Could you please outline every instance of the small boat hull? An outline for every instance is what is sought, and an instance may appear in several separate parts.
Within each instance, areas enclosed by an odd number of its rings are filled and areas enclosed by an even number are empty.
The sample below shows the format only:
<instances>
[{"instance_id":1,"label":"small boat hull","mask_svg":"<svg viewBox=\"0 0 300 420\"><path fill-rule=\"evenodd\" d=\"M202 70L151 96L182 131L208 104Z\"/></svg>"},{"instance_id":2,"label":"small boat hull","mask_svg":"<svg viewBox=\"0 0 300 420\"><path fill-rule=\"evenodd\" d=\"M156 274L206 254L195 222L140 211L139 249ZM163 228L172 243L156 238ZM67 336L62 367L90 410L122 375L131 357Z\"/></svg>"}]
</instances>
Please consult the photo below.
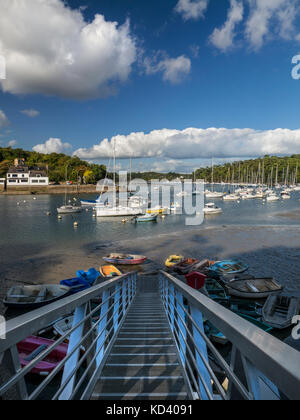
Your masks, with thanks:
<instances>
[{"instance_id":1,"label":"small boat hull","mask_svg":"<svg viewBox=\"0 0 300 420\"><path fill-rule=\"evenodd\" d=\"M61 285L69 288L71 294L79 293L80 292L89 289L91 286L88 282L81 278L77 277L76 278L63 280L60 283Z\"/></svg>"},{"instance_id":2,"label":"small boat hull","mask_svg":"<svg viewBox=\"0 0 300 420\"><path fill-rule=\"evenodd\" d=\"M184 259L184 257L182 256L176 255L172 255L166 260L165 265L167 268L171 268L175 266L177 264L183 261Z\"/></svg>"},{"instance_id":3,"label":"small boat hull","mask_svg":"<svg viewBox=\"0 0 300 420\"><path fill-rule=\"evenodd\" d=\"M62 285L42 285L40 286L21 286L13 287L8 293L3 302L3 303L7 308L25 310L31 310L39 308L52 303L69 296L71 292L70 288Z\"/></svg>"},{"instance_id":4,"label":"small boat hull","mask_svg":"<svg viewBox=\"0 0 300 420\"><path fill-rule=\"evenodd\" d=\"M210 271L214 274L219 275L232 275L239 274L243 273L249 269L249 266L241 262L237 261L229 260L217 262L216 263L210 267Z\"/></svg>"},{"instance_id":5,"label":"small boat hull","mask_svg":"<svg viewBox=\"0 0 300 420\"><path fill-rule=\"evenodd\" d=\"M100 271L101 275L105 278L110 278L123 275L122 274L121 271L116 268L115 266L111 265L108 265L100 267Z\"/></svg>"},{"instance_id":6,"label":"small boat hull","mask_svg":"<svg viewBox=\"0 0 300 420\"><path fill-rule=\"evenodd\" d=\"M139 216L135 219L136 221L136 223L154 222L157 222L158 215L149 215L151 214L144 216Z\"/></svg>"},{"instance_id":7,"label":"small boat hull","mask_svg":"<svg viewBox=\"0 0 300 420\"><path fill-rule=\"evenodd\" d=\"M300 299L295 297L290 297L282 295L277 295L273 296L269 296L268 299L263 308L263 318L264 322L270 325L276 329L285 329L291 326L293 321L293 317L299 314L300 310Z\"/></svg>"},{"instance_id":8,"label":"small boat hull","mask_svg":"<svg viewBox=\"0 0 300 420\"><path fill-rule=\"evenodd\" d=\"M140 265L146 262L148 257L136 255L130 255L114 254L110 254L110 255L102 259L106 262L110 264L125 265Z\"/></svg>"},{"instance_id":9,"label":"small boat hull","mask_svg":"<svg viewBox=\"0 0 300 420\"><path fill-rule=\"evenodd\" d=\"M41 353L54 344L54 341L38 337L32 336L20 342L17 346L21 367L24 368ZM68 345L64 344L61 344L54 349L46 358L37 364L29 373L45 376L49 375L67 355L68 349Z\"/></svg>"},{"instance_id":10,"label":"small boat hull","mask_svg":"<svg viewBox=\"0 0 300 420\"><path fill-rule=\"evenodd\" d=\"M234 281L226 285L226 289L231 296L235 296L248 299L263 299L267 298L271 295L277 294L282 291L282 286L277 283L273 278L265 278L263 279L258 279L240 280Z\"/></svg>"}]
</instances>

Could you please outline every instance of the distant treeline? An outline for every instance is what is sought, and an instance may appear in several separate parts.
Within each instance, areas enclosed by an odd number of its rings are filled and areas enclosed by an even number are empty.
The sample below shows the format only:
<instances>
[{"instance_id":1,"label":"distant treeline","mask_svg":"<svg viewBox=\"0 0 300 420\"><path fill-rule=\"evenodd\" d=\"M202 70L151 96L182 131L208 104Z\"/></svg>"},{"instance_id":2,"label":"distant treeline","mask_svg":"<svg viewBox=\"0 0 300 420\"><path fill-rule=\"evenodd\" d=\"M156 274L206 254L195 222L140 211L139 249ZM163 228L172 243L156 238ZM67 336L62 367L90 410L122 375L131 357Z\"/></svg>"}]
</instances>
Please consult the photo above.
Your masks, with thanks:
<instances>
[{"instance_id":1,"label":"distant treeline","mask_svg":"<svg viewBox=\"0 0 300 420\"><path fill-rule=\"evenodd\" d=\"M261 184L262 183L274 184L274 182L291 184L300 182L300 155L293 155L289 157L282 157L268 156L268 155L262 158L241 161L213 166L213 178L214 182L255 183ZM196 171L196 178L205 180L210 183L212 179L212 166L201 168Z\"/></svg>"},{"instance_id":2,"label":"distant treeline","mask_svg":"<svg viewBox=\"0 0 300 420\"><path fill-rule=\"evenodd\" d=\"M79 178L87 183L95 183L105 177L106 173L106 166L102 165L92 164L81 160L77 157L71 157L64 154L58 154L54 153L50 154L43 154L35 152L24 151L24 149L0 148L0 177L4 177L6 174L9 168L13 163L14 159L19 158L19 159L24 158L28 167L36 167L43 168L48 174L50 182L55 182L57 183L64 182L66 178L66 169L67 167L68 180L76 183Z\"/></svg>"}]
</instances>

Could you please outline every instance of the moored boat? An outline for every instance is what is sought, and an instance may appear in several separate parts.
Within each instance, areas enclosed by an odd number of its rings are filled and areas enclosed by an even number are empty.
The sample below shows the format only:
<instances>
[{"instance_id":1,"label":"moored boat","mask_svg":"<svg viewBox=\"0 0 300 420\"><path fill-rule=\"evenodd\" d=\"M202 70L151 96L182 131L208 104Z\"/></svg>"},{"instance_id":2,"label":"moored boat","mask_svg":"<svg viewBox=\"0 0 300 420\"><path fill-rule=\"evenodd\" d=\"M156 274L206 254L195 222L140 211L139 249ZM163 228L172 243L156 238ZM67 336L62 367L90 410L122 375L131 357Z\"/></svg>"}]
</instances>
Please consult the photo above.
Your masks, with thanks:
<instances>
[{"instance_id":1,"label":"moored boat","mask_svg":"<svg viewBox=\"0 0 300 420\"><path fill-rule=\"evenodd\" d=\"M121 271L114 266L112 265L106 265L100 267L100 272L103 277L107 278L111 278L116 276L120 276L122 275Z\"/></svg>"},{"instance_id":2,"label":"moored boat","mask_svg":"<svg viewBox=\"0 0 300 420\"><path fill-rule=\"evenodd\" d=\"M130 255L114 253L112 253L107 256L103 258L104 261L111 264L124 265L138 265L142 264L146 262L147 258L146 256L136 255Z\"/></svg>"},{"instance_id":3,"label":"moored boat","mask_svg":"<svg viewBox=\"0 0 300 420\"><path fill-rule=\"evenodd\" d=\"M249 266L239 261L229 260L223 260L225 261L220 261L210 266L210 271L215 274L220 275L230 275L239 274L244 272L248 270Z\"/></svg>"},{"instance_id":4,"label":"moored boat","mask_svg":"<svg viewBox=\"0 0 300 420\"><path fill-rule=\"evenodd\" d=\"M277 294L281 292L283 288L272 278L263 278L259 279L237 280L230 283L226 284L226 289L230 295L250 299L263 299L269 297L270 295Z\"/></svg>"},{"instance_id":5,"label":"moored boat","mask_svg":"<svg viewBox=\"0 0 300 420\"><path fill-rule=\"evenodd\" d=\"M35 286L16 286L10 289L6 297L4 298L3 303L6 307L16 309L36 309L54 302L63 298L70 294L70 288L60 285L39 285Z\"/></svg>"},{"instance_id":6,"label":"moored boat","mask_svg":"<svg viewBox=\"0 0 300 420\"><path fill-rule=\"evenodd\" d=\"M170 255L165 262L165 266L168 268L172 268L173 267L177 264L183 261L184 259L184 257L180 255Z\"/></svg>"},{"instance_id":7,"label":"moored boat","mask_svg":"<svg viewBox=\"0 0 300 420\"><path fill-rule=\"evenodd\" d=\"M147 215L139 216L135 217L135 222L138 223L152 222L156 222L158 217L158 215L154 214L145 214Z\"/></svg>"},{"instance_id":8,"label":"moored boat","mask_svg":"<svg viewBox=\"0 0 300 420\"><path fill-rule=\"evenodd\" d=\"M204 208L203 211L205 215L211 215L220 214L224 211L222 209L218 207L213 203L207 203Z\"/></svg>"},{"instance_id":9,"label":"moored boat","mask_svg":"<svg viewBox=\"0 0 300 420\"><path fill-rule=\"evenodd\" d=\"M184 275L190 272L194 269L195 265L200 262L199 260L191 258L187 258L173 266L173 270L180 274Z\"/></svg>"},{"instance_id":10,"label":"moored boat","mask_svg":"<svg viewBox=\"0 0 300 420\"><path fill-rule=\"evenodd\" d=\"M298 315L300 311L300 299L296 297L290 297L283 295L277 295L273 296L269 296L263 308L263 320L268 324L277 329L285 329L291 326L293 321L293 317Z\"/></svg>"},{"instance_id":11,"label":"moored boat","mask_svg":"<svg viewBox=\"0 0 300 420\"><path fill-rule=\"evenodd\" d=\"M54 341L39 337L31 336L17 344L17 349L19 354L20 364L22 368L26 367L30 363L43 352L48 348L54 344ZM68 344L60 344L48 355L41 361L34 366L30 372L30 373L45 376L49 375L59 364L67 355L68 349Z\"/></svg>"}]
</instances>

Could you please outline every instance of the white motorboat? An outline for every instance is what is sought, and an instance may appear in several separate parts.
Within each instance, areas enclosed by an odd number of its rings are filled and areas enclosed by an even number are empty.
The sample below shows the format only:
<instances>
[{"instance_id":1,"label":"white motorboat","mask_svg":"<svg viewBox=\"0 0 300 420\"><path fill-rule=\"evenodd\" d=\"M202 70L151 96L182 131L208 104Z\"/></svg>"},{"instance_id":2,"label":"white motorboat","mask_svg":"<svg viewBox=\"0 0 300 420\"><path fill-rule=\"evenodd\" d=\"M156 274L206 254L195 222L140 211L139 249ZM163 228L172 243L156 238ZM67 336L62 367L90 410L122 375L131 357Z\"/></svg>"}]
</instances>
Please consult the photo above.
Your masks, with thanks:
<instances>
[{"instance_id":1,"label":"white motorboat","mask_svg":"<svg viewBox=\"0 0 300 420\"><path fill-rule=\"evenodd\" d=\"M203 211L205 215L210 215L219 214L223 212L223 210L215 205L214 203L207 203L204 208Z\"/></svg>"},{"instance_id":2,"label":"white motorboat","mask_svg":"<svg viewBox=\"0 0 300 420\"><path fill-rule=\"evenodd\" d=\"M248 193L243 195L242 194L242 199L245 200L255 199L257 198L256 194Z\"/></svg>"},{"instance_id":3,"label":"white motorboat","mask_svg":"<svg viewBox=\"0 0 300 420\"><path fill-rule=\"evenodd\" d=\"M267 197L267 201L269 202L273 202L281 200L279 199L281 198L274 193L273 193L271 194Z\"/></svg>"},{"instance_id":4,"label":"white motorboat","mask_svg":"<svg viewBox=\"0 0 300 420\"><path fill-rule=\"evenodd\" d=\"M205 194L206 198L213 199L220 199L224 197L224 193L220 192L212 191L206 191Z\"/></svg>"},{"instance_id":5,"label":"white motorboat","mask_svg":"<svg viewBox=\"0 0 300 420\"><path fill-rule=\"evenodd\" d=\"M82 211L82 207L81 206L65 205L58 208L57 209L57 213L60 214L69 214L80 213Z\"/></svg>"},{"instance_id":6,"label":"white motorboat","mask_svg":"<svg viewBox=\"0 0 300 420\"><path fill-rule=\"evenodd\" d=\"M282 191L281 194L281 198L285 200L287 200L291 198L291 197L290 193L285 190L286 191Z\"/></svg>"},{"instance_id":7,"label":"white motorboat","mask_svg":"<svg viewBox=\"0 0 300 420\"><path fill-rule=\"evenodd\" d=\"M224 201L236 201L240 200L240 196L236 194L227 194L229 195L225 195L223 198Z\"/></svg>"},{"instance_id":8,"label":"white motorboat","mask_svg":"<svg viewBox=\"0 0 300 420\"><path fill-rule=\"evenodd\" d=\"M96 216L99 217L119 217L134 216L143 215L145 211L141 208L125 207L127 206L121 207L123 206L97 206L96 209Z\"/></svg>"}]
</instances>

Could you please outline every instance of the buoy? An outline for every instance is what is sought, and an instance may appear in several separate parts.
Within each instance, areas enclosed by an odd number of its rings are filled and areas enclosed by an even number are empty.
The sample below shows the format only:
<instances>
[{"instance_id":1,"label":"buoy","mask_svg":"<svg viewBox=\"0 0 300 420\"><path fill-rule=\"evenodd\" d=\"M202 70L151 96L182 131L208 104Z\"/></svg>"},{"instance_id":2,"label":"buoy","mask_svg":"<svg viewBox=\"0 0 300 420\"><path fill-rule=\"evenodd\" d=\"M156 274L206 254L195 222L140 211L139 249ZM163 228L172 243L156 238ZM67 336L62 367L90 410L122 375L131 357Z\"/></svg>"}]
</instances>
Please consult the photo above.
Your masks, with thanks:
<instances>
[{"instance_id":1,"label":"buoy","mask_svg":"<svg viewBox=\"0 0 300 420\"><path fill-rule=\"evenodd\" d=\"M78 222L74 222L74 227L78 227L79 223Z\"/></svg>"},{"instance_id":2,"label":"buoy","mask_svg":"<svg viewBox=\"0 0 300 420\"><path fill-rule=\"evenodd\" d=\"M26 203L26 200L22 201L25 203Z\"/></svg>"},{"instance_id":3,"label":"buoy","mask_svg":"<svg viewBox=\"0 0 300 420\"><path fill-rule=\"evenodd\" d=\"M47 216L50 216L52 214L49 212L47 212Z\"/></svg>"},{"instance_id":4,"label":"buoy","mask_svg":"<svg viewBox=\"0 0 300 420\"><path fill-rule=\"evenodd\" d=\"M167 217L164 215L162 215L162 219L165 219Z\"/></svg>"},{"instance_id":5,"label":"buoy","mask_svg":"<svg viewBox=\"0 0 300 420\"><path fill-rule=\"evenodd\" d=\"M123 224L127 223L127 219L122 219L122 223L125 223Z\"/></svg>"},{"instance_id":6,"label":"buoy","mask_svg":"<svg viewBox=\"0 0 300 420\"><path fill-rule=\"evenodd\" d=\"M89 209L87 207L86 212L89 212Z\"/></svg>"},{"instance_id":7,"label":"buoy","mask_svg":"<svg viewBox=\"0 0 300 420\"><path fill-rule=\"evenodd\" d=\"M18 201L17 203L18 207L20 204Z\"/></svg>"},{"instance_id":8,"label":"buoy","mask_svg":"<svg viewBox=\"0 0 300 420\"><path fill-rule=\"evenodd\" d=\"M61 220L62 218L62 216L58 216L58 219Z\"/></svg>"}]
</instances>

